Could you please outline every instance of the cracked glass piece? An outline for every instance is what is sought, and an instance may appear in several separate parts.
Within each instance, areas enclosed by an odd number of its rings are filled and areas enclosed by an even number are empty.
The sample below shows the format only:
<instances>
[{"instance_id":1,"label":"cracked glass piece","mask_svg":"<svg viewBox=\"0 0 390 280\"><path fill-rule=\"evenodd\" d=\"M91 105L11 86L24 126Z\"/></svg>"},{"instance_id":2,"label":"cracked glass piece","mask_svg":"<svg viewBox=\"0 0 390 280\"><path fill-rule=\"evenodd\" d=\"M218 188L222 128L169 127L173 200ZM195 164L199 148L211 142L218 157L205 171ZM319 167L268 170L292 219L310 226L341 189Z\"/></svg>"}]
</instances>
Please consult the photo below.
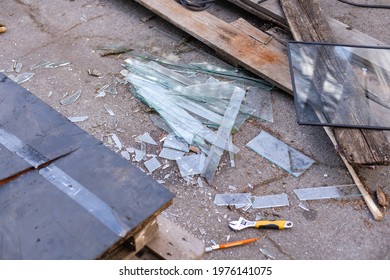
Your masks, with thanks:
<instances>
[{"instance_id":1,"label":"cracked glass piece","mask_svg":"<svg viewBox=\"0 0 390 280\"><path fill-rule=\"evenodd\" d=\"M147 168L150 173L151 173L160 167L161 167L161 163L154 157L153 157L149 160L144 162L145 167Z\"/></svg>"},{"instance_id":2,"label":"cracked glass piece","mask_svg":"<svg viewBox=\"0 0 390 280\"><path fill-rule=\"evenodd\" d=\"M273 255L267 250L263 248L260 248L260 252L266 256L266 258L270 259L275 260L275 256Z\"/></svg>"},{"instance_id":3,"label":"cracked glass piece","mask_svg":"<svg viewBox=\"0 0 390 280\"><path fill-rule=\"evenodd\" d=\"M185 152L189 152L189 150L188 143L186 143L178 139L177 138L174 134L168 134L163 144L163 147L177 150Z\"/></svg>"},{"instance_id":4,"label":"cracked glass piece","mask_svg":"<svg viewBox=\"0 0 390 280\"><path fill-rule=\"evenodd\" d=\"M76 116L72 117L68 117L68 120L74 123L80 122L84 121L88 119L88 116Z\"/></svg>"},{"instance_id":5,"label":"cracked glass piece","mask_svg":"<svg viewBox=\"0 0 390 280\"><path fill-rule=\"evenodd\" d=\"M253 196L252 199L253 199L252 206L255 209L267 208L276 207L289 206L289 202L287 194L283 193L283 194L272 195L260 196Z\"/></svg>"},{"instance_id":6,"label":"cracked glass piece","mask_svg":"<svg viewBox=\"0 0 390 280\"><path fill-rule=\"evenodd\" d=\"M299 203L298 207L299 207L304 210L306 211L310 211L310 210L307 206L306 208L306 204L305 206L302 202L300 203Z\"/></svg>"},{"instance_id":7,"label":"cracked glass piece","mask_svg":"<svg viewBox=\"0 0 390 280\"><path fill-rule=\"evenodd\" d=\"M123 157L127 160L129 161L130 159L130 155L128 151L126 150L127 151L122 151L121 153L122 157Z\"/></svg>"},{"instance_id":8,"label":"cracked glass piece","mask_svg":"<svg viewBox=\"0 0 390 280\"><path fill-rule=\"evenodd\" d=\"M155 114L151 114L150 117L150 118L155 125L161 129L167 132L168 133L174 133L172 129L169 126L164 120L164 119L159 116Z\"/></svg>"},{"instance_id":9,"label":"cracked glass piece","mask_svg":"<svg viewBox=\"0 0 390 280\"><path fill-rule=\"evenodd\" d=\"M120 140L116 134L112 134L111 137L115 144L118 149L121 150L122 148L122 144Z\"/></svg>"},{"instance_id":10,"label":"cracked glass piece","mask_svg":"<svg viewBox=\"0 0 390 280\"><path fill-rule=\"evenodd\" d=\"M23 66L23 63L21 62L17 62L14 69L15 72L18 73L20 72Z\"/></svg>"},{"instance_id":11,"label":"cracked glass piece","mask_svg":"<svg viewBox=\"0 0 390 280\"><path fill-rule=\"evenodd\" d=\"M237 208L241 208L246 206L250 204L252 204L251 198L251 194L249 193L238 193L234 194L227 193L223 194L216 194L214 198L214 204L218 206L234 206Z\"/></svg>"},{"instance_id":12,"label":"cracked glass piece","mask_svg":"<svg viewBox=\"0 0 390 280\"><path fill-rule=\"evenodd\" d=\"M245 91L242 89L237 87L234 91L228 106L222 119L221 124L218 130L215 138L213 142L208 156L206 160L205 167L201 174L210 184L213 180L214 176L219 164L221 158L225 149L218 148L224 145L229 146L231 140L230 136L235 120L240 109L241 104L245 96ZM229 147L226 148L229 150Z\"/></svg>"},{"instance_id":13,"label":"cracked glass piece","mask_svg":"<svg viewBox=\"0 0 390 280\"><path fill-rule=\"evenodd\" d=\"M182 177L190 176L200 174L204 167L205 159L205 155L203 154L196 154L198 155L194 155L184 156L176 160L177 163Z\"/></svg>"},{"instance_id":14,"label":"cracked glass piece","mask_svg":"<svg viewBox=\"0 0 390 280\"><path fill-rule=\"evenodd\" d=\"M43 67L48 68L56 68L64 66L66 66L70 65L70 62L66 62L64 61L62 62L55 62L47 64Z\"/></svg>"},{"instance_id":15,"label":"cracked glass piece","mask_svg":"<svg viewBox=\"0 0 390 280\"><path fill-rule=\"evenodd\" d=\"M246 95L244 103L246 107L253 109L250 115L259 119L272 123L273 121L272 99L271 92L260 89L260 88L252 86L247 88Z\"/></svg>"},{"instance_id":16,"label":"cracked glass piece","mask_svg":"<svg viewBox=\"0 0 390 280\"><path fill-rule=\"evenodd\" d=\"M63 105L69 105L73 103L81 96L82 90L78 90L77 92L66 98L60 101L60 104Z\"/></svg>"},{"instance_id":17,"label":"cracked glass piece","mask_svg":"<svg viewBox=\"0 0 390 280\"><path fill-rule=\"evenodd\" d=\"M181 151L168 148L163 148L160 153L159 156L159 157L168 159L169 160L175 160L181 158L185 153Z\"/></svg>"},{"instance_id":18,"label":"cracked glass piece","mask_svg":"<svg viewBox=\"0 0 390 280\"><path fill-rule=\"evenodd\" d=\"M34 70L35 69L49 64L50 62L46 60L42 60L34 64L30 67L30 70Z\"/></svg>"},{"instance_id":19,"label":"cracked glass piece","mask_svg":"<svg viewBox=\"0 0 390 280\"><path fill-rule=\"evenodd\" d=\"M138 92L142 99L158 112L174 131L176 135L185 140L188 144L192 144L196 135L210 143L212 143L215 138L216 133L203 125L200 121L196 119L186 111L175 104L171 97L163 91L156 92L148 88L141 88ZM225 149L228 146L225 140L225 143L218 142L217 145L221 145L221 148ZM238 148L234 146L233 152L238 153Z\"/></svg>"},{"instance_id":20,"label":"cracked glass piece","mask_svg":"<svg viewBox=\"0 0 390 280\"><path fill-rule=\"evenodd\" d=\"M209 110L203 106L200 105L185 98L178 96L174 96L172 101L180 107L186 110L215 124L220 125L220 124L222 120L222 116L214 112Z\"/></svg>"},{"instance_id":21,"label":"cracked glass piece","mask_svg":"<svg viewBox=\"0 0 390 280\"><path fill-rule=\"evenodd\" d=\"M265 89L270 90L273 88L273 85L266 81L262 79L255 77L249 73L247 75L247 71L235 68L230 67L226 63L224 67L213 65L206 62L194 63L183 65L177 64L171 63L173 62L164 61L159 58L154 58L150 56L140 55L135 54L137 53L132 53L132 55L141 59L149 61L153 61L163 66L173 69L178 72L181 72L189 74L192 73L200 73L212 75L226 78L240 82L255 85Z\"/></svg>"},{"instance_id":22,"label":"cracked glass piece","mask_svg":"<svg viewBox=\"0 0 390 280\"><path fill-rule=\"evenodd\" d=\"M16 83L21 84L31 79L34 75L34 73L28 72L21 74L17 76L13 79Z\"/></svg>"},{"instance_id":23,"label":"cracked glass piece","mask_svg":"<svg viewBox=\"0 0 390 280\"><path fill-rule=\"evenodd\" d=\"M317 43L289 42L289 51L290 63L298 124L347 127L390 130L390 93L389 89L390 83L390 47L351 46Z\"/></svg>"},{"instance_id":24,"label":"cracked glass piece","mask_svg":"<svg viewBox=\"0 0 390 280\"><path fill-rule=\"evenodd\" d=\"M300 176L303 172L311 166L315 161L281 141L264 131L262 131L259 135L250 141L246 146L250 148L254 151L281 168L290 174L296 177Z\"/></svg>"},{"instance_id":25,"label":"cracked glass piece","mask_svg":"<svg viewBox=\"0 0 390 280\"><path fill-rule=\"evenodd\" d=\"M146 156L146 152L141 150L135 149L134 148L135 154L135 161L139 162Z\"/></svg>"},{"instance_id":26,"label":"cracked glass piece","mask_svg":"<svg viewBox=\"0 0 390 280\"><path fill-rule=\"evenodd\" d=\"M153 145L158 145L156 141L151 137L149 132L148 132L144 133L144 134L137 137L137 140Z\"/></svg>"},{"instance_id":27,"label":"cracked glass piece","mask_svg":"<svg viewBox=\"0 0 390 280\"><path fill-rule=\"evenodd\" d=\"M116 86L117 85L109 85L105 90L106 93L114 95L117 95L118 93Z\"/></svg>"},{"instance_id":28,"label":"cracked glass piece","mask_svg":"<svg viewBox=\"0 0 390 280\"><path fill-rule=\"evenodd\" d=\"M106 110L110 115L111 116L115 116L115 114L109 106L105 104L104 107Z\"/></svg>"},{"instance_id":29,"label":"cracked glass piece","mask_svg":"<svg viewBox=\"0 0 390 280\"><path fill-rule=\"evenodd\" d=\"M303 201L308 200L318 200L322 199L341 198L345 198L360 197L361 194L355 184L350 185L328 186L298 189L294 189L294 193L297 195L298 199Z\"/></svg>"}]
</instances>

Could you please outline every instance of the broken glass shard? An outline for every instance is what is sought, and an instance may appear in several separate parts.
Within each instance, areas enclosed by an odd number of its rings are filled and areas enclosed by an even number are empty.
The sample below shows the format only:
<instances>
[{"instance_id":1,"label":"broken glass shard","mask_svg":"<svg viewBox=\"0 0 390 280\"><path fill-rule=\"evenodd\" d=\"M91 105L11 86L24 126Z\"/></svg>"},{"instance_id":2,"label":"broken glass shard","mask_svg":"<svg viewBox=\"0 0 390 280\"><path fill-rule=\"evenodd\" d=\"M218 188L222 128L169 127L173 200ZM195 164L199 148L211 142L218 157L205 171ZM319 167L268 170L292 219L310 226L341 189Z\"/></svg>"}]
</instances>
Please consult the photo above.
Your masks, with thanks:
<instances>
[{"instance_id":1,"label":"broken glass shard","mask_svg":"<svg viewBox=\"0 0 390 280\"><path fill-rule=\"evenodd\" d=\"M246 146L281 168L292 175L296 177L300 176L300 175L315 162L310 158L281 141L264 131L262 131L259 135L250 141Z\"/></svg>"},{"instance_id":2,"label":"broken glass shard","mask_svg":"<svg viewBox=\"0 0 390 280\"><path fill-rule=\"evenodd\" d=\"M223 154L224 149L219 148L228 145L227 150L229 150L229 143L231 139L230 137L231 133L235 120L240 108L242 102L245 96L245 91L242 89L237 87L234 91L228 106L222 119L221 124L218 130L215 138L206 161L204 170L202 172L202 176L210 183L212 182L215 174L215 172L218 167L221 158Z\"/></svg>"},{"instance_id":3,"label":"broken glass shard","mask_svg":"<svg viewBox=\"0 0 390 280\"><path fill-rule=\"evenodd\" d=\"M99 77L103 74L101 72L95 69L89 69L88 72L89 75L97 77Z\"/></svg>"},{"instance_id":4,"label":"broken glass shard","mask_svg":"<svg viewBox=\"0 0 390 280\"><path fill-rule=\"evenodd\" d=\"M23 65L22 62L17 62L15 66L14 72L15 71L17 73L19 73L21 70Z\"/></svg>"},{"instance_id":5,"label":"broken glass shard","mask_svg":"<svg viewBox=\"0 0 390 280\"><path fill-rule=\"evenodd\" d=\"M104 107L106 110L110 115L111 116L115 116L115 114L109 106L105 104Z\"/></svg>"},{"instance_id":6,"label":"broken glass shard","mask_svg":"<svg viewBox=\"0 0 390 280\"><path fill-rule=\"evenodd\" d=\"M390 130L390 99L389 88L390 84L389 73L390 47L352 46L318 43L290 42L288 46L290 59L297 118L299 124L334 126Z\"/></svg>"},{"instance_id":7,"label":"broken glass shard","mask_svg":"<svg viewBox=\"0 0 390 280\"><path fill-rule=\"evenodd\" d=\"M200 174L204 167L205 159L205 155L203 154L196 154L198 155L194 155L184 156L176 160L177 163L182 177L190 176Z\"/></svg>"},{"instance_id":8,"label":"broken glass shard","mask_svg":"<svg viewBox=\"0 0 390 280\"><path fill-rule=\"evenodd\" d=\"M121 150L122 148L122 144L117 135L116 134L112 134L111 137L115 144L118 149Z\"/></svg>"},{"instance_id":9,"label":"broken glass shard","mask_svg":"<svg viewBox=\"0 0 390 280\"><path fill-rule=\"evenodd\" d=\"M70 65L70 62L66 62L62 61L64 62L56 62L47 64L43 67L48 68L56 68L64 66Z\"/></svg>"},{"instance_id":10,"label":"broken glass shard","mask_svg":"<svg viewBox=\"0 0 390 280\"><path fill-rule=\"evenodd\" d=\"M134 148L135 154L135 161L140 162L138 161L144 160L142 159L146 156L146 152L141 150L135 149Z\"/></svg>"},{"instance_id":11,"label":"broken glass shard","mask_svg":"<svg viewBox=\"0 0 390 280\"><path fill-rule=\"evenodd\" d=\"M251 194L249 193L240 193L232 194L227 193L223 194L216 194L214 198L214 204L218 206L234 206L238 208L241 208L252 204L251 198Z\"/></svg>"},{"instance_id":12,"label":"broken glass shard","mask_svg":"<svg viewBox=\"0 0 390 280\"><path fill-rule=\"evenodd\" d=\"M147 168L150 173L151 173L157 169L161 166L160 162L154 157L153 157L149 160L144 162L145 167Z\"/></svg>"},{"instance_id":13,"label":"broken glass shard","mask_svg":"<svg viewBox=\"0 0 390 280\"><path fill-rule=\"evenodd\" d=\"M357 197L361 196L361 194L356 186L357 185L341 185L339 186L326 186L310 188L298 189L294 189L294 192L297 196L299 200L317 200L321 199L342 198L348 198Z\"/></svg>"},{"instance_id":14,"label":"broken glass shard","mask_svg":"<svg viewBox=\"0 0 390 280\"><path fill-rule=\"evenodd\" d=\"M160 153L159 156L159 157L168 159L169 160L175 160L181 158L185 153L181 151L176 150L168 148L163 148Z\"/></svg>"},{"instance_id":15,"label":"broken glass shard","mask_svg":"<svg viewBox=\"0 0 390 280\"><path fill-rule=\"evenodd\" d=\"M60 104L63 105L69 105L73 103L81 96L82 90L78 90L77 92L66 98L60 101Z\"/></svg>"},{"instance_id":16,"label":"broken glass shard","mask_svg":"<svg viewBox=\"0 0 390 280\"><path fill-rule=\"evenodd\" d=\"M130 155L128 151L126 150L127 151L123 151L121 152L122 158L123 156L126 160L130 160Z\"/></svg>"},{"instance_id":17,"label":"broken glass shard","mask_svg":"<svg viewBox=\"0 0 390 280\"><path fill-rule=\"evenodd\" d=\"M249 114L252 116L262 120L267 121L272 123L273 121L272 99L270 91L266 91L260 88L251 86L247 88L246 95L244 103L246 107L253 109L253 111Z\"/></svg>"},{"instance_id":18,"label":"broken glass shard","mask_svg":"<svg viewBox=\"0 0 390 280\"><path fill-rule=\"evenodd\" d=\"M155 114L151 114L150 117L150 118L155 125L161 129L167 132L168 133L173 133L173 131L169 126L164 120L164 119L159 116Z\"/></svg>"},{"instance_id":19,"label":"broken glass shard","mask_svg":"<svg viewBox=\"0 0 390 280\"><path fill-rule=\"evenodd\" d=\"M270 259L275 260L275 257L267 250L263 248L260 248L260 252L266 256L266 258Z\"/></svg>"},{"instance_id":20,"label":"broken glass shard","mask_svg":"<svg viewBox=\"0 0 390 280\"><path fill-rule=\"evenodd\" d=\"M163 147L177 150L185 152L189 152L188 143L181 141L173 134L168 134L163 144Z\"/></svg>"},{"instance_id":21,"label":"broken glass shard","mask_svg":"<svg viewBox=\"0 0 390 280\"><path fill-rule=\"evenodd\" d=\"M73 117L68 117L68 121L69 120L74 123L80 122L84 121L88 119L88 116L75 116Z\"/></svg>"},{"instance_id":22,"label":"broken glass shard","mask_svg":"<svg viewBox=\"0 0 390 280\"><path fill-rule=\"evenodd\" d=\"M14 80L16 83L21 84L27 81L33 77L34 75L34 73L28 72L21 74L17 76Z\"/></svg>"},{"instance_id":23,"label":"broken glass shard","mask_svg":"<svg viewBox=\"0 0 390 280\"><path fill-rule=\"evenodd\" d=\"M254 196L252 197L253 201L252 206L254 209L269 208L274 207L289 206L289 202L287 194L282 193L284 194L271 195L261 196Z\"/></svg>"},{"instance_id":24,"label":"broken glass shard","mask_svg":"<svg viewBox=\"0 0 390 280\"><path fill-rule=\"evenodd\" d=\"M36 63L31 66L30 70L34 70L35 69L49 64L50 62L46 60L42 60Z\"/></svg>"},{"instance_id":25,"label":"broken glass shard","mask_svg":"<svg viewBox=\"0 0 390 280\"><path fill-rule=\"evenodd\" d=\"M116 86L117 85L109 85L105 90L106 93L114 95L117 95L118 93Z\"/></svg>"},{"instance_id":26,"label":"broken glass shard","mask_svg":"<svg viewBox=\"0 0 390 280\"><path fill-rule=\"evenodd\" d=\"M144 133L145 134L138 136L140 137L137 137L138 140L152 145L157 145L156 141L151 137L149 132L148 132Z\"/></svg>"}]
</instances>

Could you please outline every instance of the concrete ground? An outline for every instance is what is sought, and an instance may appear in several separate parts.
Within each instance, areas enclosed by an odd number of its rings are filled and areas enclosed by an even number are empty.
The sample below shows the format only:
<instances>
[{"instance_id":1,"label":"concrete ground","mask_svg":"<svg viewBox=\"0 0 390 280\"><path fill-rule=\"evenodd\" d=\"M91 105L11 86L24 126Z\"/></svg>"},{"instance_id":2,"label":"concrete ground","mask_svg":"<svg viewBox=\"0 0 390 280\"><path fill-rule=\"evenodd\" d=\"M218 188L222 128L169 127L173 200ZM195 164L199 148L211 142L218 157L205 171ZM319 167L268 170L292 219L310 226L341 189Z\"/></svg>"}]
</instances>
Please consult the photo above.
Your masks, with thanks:
<instances>
[{"instance_id":1,"label":"concrete ground","mask_svg":"<svg viewBox=\"0 0 390 280\"><path fill-rule=\"evenodd\" d=\"M296 188L349 184L353 182L342 162L334 150L330 141L321 127L300 126L296 125L294 105L292 97L276 89L272 93L274 123L269 123L253 120L247 121L233 139L240 151L236 158L236 168L231 168L224 156L212 187L188 184L181 178L175 163L171 161L168 168L155 171L152 175L156 180L162 180L167 174L171 174L163 184L176 195L173 205L162 214L210 246L213 240L218 243L253 237L261 237L256 243L248 245L205 254L203 259L266 259L265 250L275 259L390 259L390 220L387 215L381 223L374 220L362 199L336 200L324 200L306 203L307 211L298 206L299 202L292 190ZM67 117L85 115L89 118L77 124L95 137L110 145L108 135L115 132L126 147L138 147L134 137L149 131L156 140L166 135L150 121L148 109L129 94L127 86L117 85L118 94L95 99L98 89L113 82L123 68L121 64L128 55L100 56L96 46L115 43L127 43L136 51L161 57L175 59L180 62L201 61L216 62L215 53L204 45L158 17L147 18L152 13L132 0L73 0L61 1L39 0L10 0L0 3L0 23L7 25L7 32L0 34L0 70L7 70L13 60L24 63L21 72L27 72L33 64L41 60L72 62L69 66L54 69L40 68L33 70L36 75L22 85ZM316 163L299 178L293 177L245 147L246 143L259 134L263 129L314 159ZM388 10L360 9L333 1L321 1L326 13L390 45ZM214 205L213 200L215 193L249 192L255 195L287 193L291 206L245 212ZM295 222L292 229L280 231L248 229L236 233L229 229L228 222L241 216L254 220L258 216L268 219L283 218ZM390 171L388 166L375 169L361 168L359 172L372 193L380 185L389 196ZM210 11L228 21L243 17L261 24L258 20L236 7L218 0ZM59 101L67 95L81 89L82 96L72 105L62 106ZM87 71L94 69L103 72L101 78L90 76ZM161 149L161 145L157 148L148 146L148 153L156 153ZM116 116L110 116L103 105L109 106ZM142 163L135 163L141 168L146 169Z\"/></svg>"}]
</instances>

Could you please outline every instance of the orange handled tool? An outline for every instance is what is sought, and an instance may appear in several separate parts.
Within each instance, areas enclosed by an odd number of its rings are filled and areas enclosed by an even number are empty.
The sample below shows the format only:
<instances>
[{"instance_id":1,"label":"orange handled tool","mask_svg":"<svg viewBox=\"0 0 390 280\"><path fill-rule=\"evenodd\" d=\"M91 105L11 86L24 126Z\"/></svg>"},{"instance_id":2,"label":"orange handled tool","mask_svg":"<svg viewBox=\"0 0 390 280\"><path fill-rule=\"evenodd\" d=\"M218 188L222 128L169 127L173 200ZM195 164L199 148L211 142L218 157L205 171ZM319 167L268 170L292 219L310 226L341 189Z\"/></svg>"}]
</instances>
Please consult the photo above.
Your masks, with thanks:
<instances>
[{"instance_id":1,"label":"orange handled tool","mask_svg":"<svg viewBox=\"0 0 390 280\"><path fill-rule=\"evenodd\" d=\"M205 248L206 252L210 252L214 250L221 249L229 248L231 247L238 246L254 242L258 240L260 238L250 238L252 239L248 239L231 242L223 244L219 244L208 247Z\"/></svg>"}]
</instances>

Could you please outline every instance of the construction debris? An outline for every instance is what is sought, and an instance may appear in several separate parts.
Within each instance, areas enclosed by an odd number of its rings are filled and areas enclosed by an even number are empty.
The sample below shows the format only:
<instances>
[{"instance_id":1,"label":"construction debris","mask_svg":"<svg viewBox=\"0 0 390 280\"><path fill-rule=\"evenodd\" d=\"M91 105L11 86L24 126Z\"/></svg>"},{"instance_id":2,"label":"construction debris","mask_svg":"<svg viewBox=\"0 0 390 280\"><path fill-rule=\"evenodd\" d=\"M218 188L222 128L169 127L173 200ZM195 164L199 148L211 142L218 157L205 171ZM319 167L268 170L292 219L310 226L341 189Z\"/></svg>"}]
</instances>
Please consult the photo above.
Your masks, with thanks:
<instances>
[{"instance_id":1,"label":"construction debris","mask_svg":"<svg viewBox=\"0 0 390 280\"><path fill-rule=\"evenodd\" d=\"M259 135L250 141L247 145L251 149L270 161L278 166L295 177L299 176L315 162L310 158L279 140L263 130Z\"/></svg>"}]
</instances>

